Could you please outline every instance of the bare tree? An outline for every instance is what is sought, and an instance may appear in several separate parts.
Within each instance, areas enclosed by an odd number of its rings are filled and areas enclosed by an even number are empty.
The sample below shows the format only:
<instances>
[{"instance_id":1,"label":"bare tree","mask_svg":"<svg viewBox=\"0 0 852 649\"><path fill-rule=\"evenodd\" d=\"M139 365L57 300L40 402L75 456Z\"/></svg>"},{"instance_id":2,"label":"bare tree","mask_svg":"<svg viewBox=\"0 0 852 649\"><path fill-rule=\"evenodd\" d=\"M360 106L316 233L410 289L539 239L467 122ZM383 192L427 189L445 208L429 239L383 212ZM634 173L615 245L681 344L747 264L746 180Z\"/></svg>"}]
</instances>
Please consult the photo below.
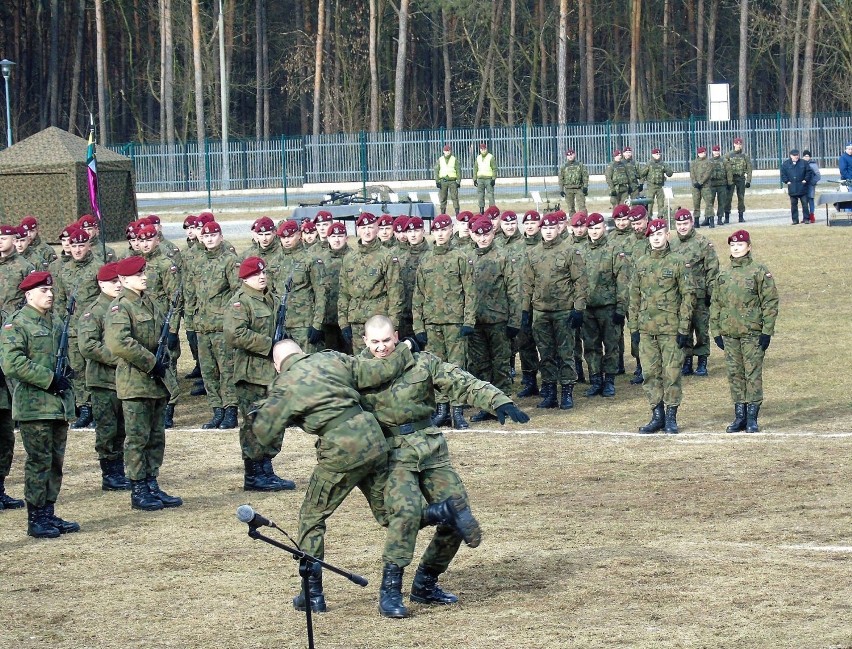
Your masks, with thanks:
<instances>
[{"instance_id":1,"label":"bare tree","mask_svg":"<svg viewBox=\"0 0 852 649\"><path fill-rule=\"evenodd\" d=\"M813 91L814 57L817 23L820 4L819 0L809 0L809 6L802 74L801 99L801 110L809 130L812 126L813 110Z\"/></svg>"},{"instance_id":2,"label":"bare tree","mask_svg":"<svg viewBox=\"0 0 852 649\"><path fill-rule=\"evenodd\" d=\"M199 152L203 151L206 136L205 131L204 93L202 67L201 31L199 0L191 0L192 45L193 55L194 90L196 129L196 136L198 144Z\"/></svg>"},{"instance_id":3,"label":"bare tree","mask_svg":"<svg viewBox=\"0 0 852 649\"><path fill-rule=\"evenodd\" d=\"M50 7L50 43L48 73L48 91L47 95L48 111L48 121L51 126L58 126L59 102L59 47L60 5L59 0L51 0Z\"/></svg>"},{"instance_id":4,"label":"bare tree","mask_svg":"<svg viewBox=\"0 0 852 649\"><path fill-rule=\"evenodd\" d=\"M559 125L565 125L567 122L567 72L566 68L567 58L567 24L568 4L567 0L560 0L559 9L558 45L557 66L557 121Z\"/></svg>"},{"instance_id":5,"label":"bare tree","mask_svg":"<svg viewBox=\"0 0 852 649\"><path fill-rule=\"evenodd\" d=\"M795 120L798 116L799 104L799 54L801 47L802 18L803 8L803 0L797 0L794 34L794 40L792 58L792 64L793 68L792 72L791 103L791 117Z\"/></svg>"},{"instance_id":6,"label":"bare tree","mask_svg":"<svg viewBox=\"0 0 852 649\"><path fill-rule=\"evenodd\" d=\"M716 35L719 11L719 0L711 0L709 20L708 24L706 70L707 83L713 83L715 79L715 63Z\"/></svg>"},{"instance_id":7,"label":"bare tree","mask_svg":"<svg viewBox=\"0 0 852 649\"><path fill-rule=\"evenodd\" d=\"M631 127L635 127L636 122L639 116L638 81L638 70L640 53L639 48L640 40L642 0L632 0L631 15L631 42L630 75L630 119Z\"/></svg>"},{"instance_id":8,"label":"bare tree","mask_svg":"<svg viewBox=\"0 0 852 649\"><path fill-rule=\"evenodd\" d=\"M442 52L444 71L444 97L446 126L447 130L452 130L453 126L453 116L451 90L451 76L452 72L449 51L449 22L446 8L441 8L442 24Z\"/></svg>"},{"instance_id":9,"label":"bare tree","mask_svg":"<svg viewBox=\"0 0 852 649\"><path fill-rule=\"evenodd\" d=\"M317 24L315 54L314 80L313 97L313 119L312 132L314 136L320 135L321 119L321 88L323 57L325 33L325 0L318 0L317 7Z\"/></svg>"},{"instance_id":10,"label":"bare tree","mask_svg":"<svg viewBox=\"0 0 852 649\"><path fill-rule=\"evenodd\" d=\"M69 103L68 132L74 132L77 116L77 108L79 100L80 84L80 76L82 64L84 36L85 18L86 0L78 0L78 10L76 24L76 35L71 89Z\"/></svg>"},{"instance_id":11,"label":"bare tree","mask_svg":"<svg viewBox=\"0 0 852 649\"><path fill-rule=\"evenodd\" d=\"M369 130L376 133L379 129L380 121L379 80L378 57L378 32L377 0L369 0L369 40L368 53L370 76L370 123Z\"/></svg>"},{"instance_id":12,"label":"bare tree","mask_svg":"<svg viewBox=\"0 0 852 649\"><path fill-rule=\"evenodd\" d=\"M397 51L394 96L394 131L398 132L404 129L404 109L406 70L407 61L406 56L408 36L409 10L409 0L400 0L398 15L399 19L398 26Z\"/></svg>"},{"instance_id":13,"label":"bare tree","mask_svg":"<svg viewBox=\"0 0 852 649\"><path fill-rule=\"evenodd\" d=\"M744 120L747 116L748 96L749 88L747 56L748 52L748 19L749 15L748 6L748 0L740 0L740 19L738 77L738 116L739 120Z\"/></svg>"},{"instance_id":14,"label":"bare tree","mask_svg":"<svg viewBox=\"0 0 852 649\"><path fill-rule=\"evenodd\" d=\"M514 60L515 56L516 20L517 9L516 0L510 0L510 21L508 51L507 70L507 125L513 125L515 121L515 112L514 103L516 90L515 89L515 64Z\"/></svg>"},{"instance_id":15,"label":"bare tree","mask_svg":"<svg viewBox=\"0 0 852 649\"><path fill-rule=\"evenodd\" d=\"M593 122L595 118L595 89L594 58L593 37L594 33L593 24L593 12L591 0L581 0L586 6L585 14L586 24L585 26L586 54L584 63L586 67L586 94L587 100L586 121Z\"/></svg>"},{"instance_id":16,"label":"bare tree","mask_svg":"<svg viewBox=\"0 0 852 649\"><path fill-rule=\"evenodd\" d=\"M95 0L96 32L96 56L99 132L99 142L102 146L106 144L107 140L107 134L106 77L106 59L105 36L104 18L103 9L103 0Z\"/></svg>"},{"instance_id":17,"label":"bare tree","mask_svg":"<svg viewBox=\"0 0 852 649\"><path fill-rule=\"evenodd\" d=\"M161 118L160 126L161 132L161 140L170 144L175 143L174 90L174 49L172 19L172 9L171 0L160 0L161 48L161 78L160 82Z\"/></svg>"}]
</instances>

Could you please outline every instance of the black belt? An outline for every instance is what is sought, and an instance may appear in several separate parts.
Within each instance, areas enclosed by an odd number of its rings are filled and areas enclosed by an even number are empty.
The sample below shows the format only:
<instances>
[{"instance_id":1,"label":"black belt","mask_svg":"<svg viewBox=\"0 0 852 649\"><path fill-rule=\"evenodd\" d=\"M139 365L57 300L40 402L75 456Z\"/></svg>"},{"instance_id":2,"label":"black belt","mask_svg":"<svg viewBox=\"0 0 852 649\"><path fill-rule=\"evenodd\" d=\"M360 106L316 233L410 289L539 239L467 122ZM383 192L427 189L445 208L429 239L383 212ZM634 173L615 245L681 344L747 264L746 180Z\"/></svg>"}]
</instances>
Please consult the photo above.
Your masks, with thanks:
<instances>
[{"instance_id":1,"label":"black belt","mask_svg":"<svg viewBox=\"0 0 852 649\"><path fill-rule=\"evenodd\" d=\"M383 430L392 434L393 435L407 435L428 428L432 427L431 418L427 418L413 422L409 422L399 425L382 425Z\"/></svg>"}]
</instances>

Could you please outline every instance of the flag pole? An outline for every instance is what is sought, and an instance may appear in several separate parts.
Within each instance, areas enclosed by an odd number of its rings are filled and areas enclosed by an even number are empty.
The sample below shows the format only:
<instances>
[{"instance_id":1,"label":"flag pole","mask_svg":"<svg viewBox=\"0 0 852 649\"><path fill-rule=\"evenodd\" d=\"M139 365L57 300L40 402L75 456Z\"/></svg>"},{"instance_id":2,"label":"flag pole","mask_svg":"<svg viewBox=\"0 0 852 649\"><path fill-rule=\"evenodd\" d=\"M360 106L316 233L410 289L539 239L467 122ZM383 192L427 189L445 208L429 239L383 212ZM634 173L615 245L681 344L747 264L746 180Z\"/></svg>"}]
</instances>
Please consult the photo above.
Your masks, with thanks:
<instances>
[{"instance_id":1,"label":"flag pole","mask_svg":"<svg viewBox=\"0 0 852 649\"><path fill-rule=\"evenodd\" d=\"M104 263L107 263L107 258L105 238L105 226L100 208L100 192L99 188L100 184L97 177L96 149L95 140L95 127L93 113L90 111L90 126L87 153L87 173L91 206L99 223L99 235Z\"/></svg>"}]
</instances>

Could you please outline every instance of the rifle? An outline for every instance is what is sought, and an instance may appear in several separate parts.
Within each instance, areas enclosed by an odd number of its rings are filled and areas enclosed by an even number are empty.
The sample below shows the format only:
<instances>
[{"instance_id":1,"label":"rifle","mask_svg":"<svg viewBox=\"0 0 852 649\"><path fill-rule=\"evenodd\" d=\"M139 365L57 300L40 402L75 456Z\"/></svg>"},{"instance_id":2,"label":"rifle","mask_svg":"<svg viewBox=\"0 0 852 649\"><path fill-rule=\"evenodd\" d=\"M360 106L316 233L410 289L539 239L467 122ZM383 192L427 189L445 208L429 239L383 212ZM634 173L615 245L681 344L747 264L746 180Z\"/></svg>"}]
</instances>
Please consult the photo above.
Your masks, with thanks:
<instances>
[{"instance_id":1,"label":"rifle","mask_svg":"<svg viewBox=\"0 0 852 649\"><path fill-rule=\"evenodd\" d=\"M285 285L285 292L282 298L276 314L275 329L273 337L273 345L285 339L290 337L286 329L287 304L289 295L292 289L292 272L289 276Z\"/></svg>"},{"instance_id":2,"label":"rifle","mask_svg":"<svg viewBox=\"0 0 852 649\"><path fill-rule=\"evenodd\" d=\"M164 364L168 353L168 339L170 323L177 309L177 305L182 291L179 287L175 292L171 301L170 306L165 318L158 341L155 356L155 363Z\"/></svg>"},{"instance_id":3,"label":"rifle","mask_svg":"<svg viewBox=\"0 0 852 649\"><path fill-rule=\"evenodd\" d=\"M71 318L75 310L76 302L76 290L69 298L66 309L66 315L63 322L63 326L57 351L54 372L54 376L58 379L62 378L69 379L74 375L69 366L68 350L69 346L69 331ZM59 391L59 396L63 395L65 391Z\"/></svg>"}]
</instances>

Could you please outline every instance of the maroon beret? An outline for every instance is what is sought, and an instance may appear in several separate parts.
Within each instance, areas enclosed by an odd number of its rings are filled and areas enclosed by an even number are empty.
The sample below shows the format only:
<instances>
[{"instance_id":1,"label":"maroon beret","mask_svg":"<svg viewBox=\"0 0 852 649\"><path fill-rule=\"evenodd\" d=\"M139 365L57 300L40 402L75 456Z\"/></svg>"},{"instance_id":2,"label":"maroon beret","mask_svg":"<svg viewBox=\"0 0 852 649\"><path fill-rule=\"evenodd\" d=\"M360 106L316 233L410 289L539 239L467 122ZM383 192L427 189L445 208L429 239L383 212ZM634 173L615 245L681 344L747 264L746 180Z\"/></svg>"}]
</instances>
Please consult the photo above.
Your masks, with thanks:
<instances>
[{"instance_id":1,"label":"maroon beret","mask_svg":"<svg viewBox=\"0 0 852 649\"><path fill-rule=\"evenodd\" d=\"M0 236L17 236L17 228L14 226L6 224L2 224L0 227Z\"/></svg>"},{"instance_id":2,"label":"maroon beret","mask_svg":"<svg viewBox=\"0 0 852 649\"><path fill-rule=\"evenodd\" d=\"M431 227L432 231L438 230L442 230L449 227L450 229L452 226L452 220L450 216L445 214L441 214L434 219Z\"/></svg>"},{"instance_id":3,"label":"maroon beret","mask_svg":"<svg viewBox=\"0 0 852 649\"><path fill-rule=\"evenodd\" d=\"M213 222L215 219L214 215L210 212L201 212L196 218L196 227L201 227L208 223Z\"/></svg>"},{"instance_id":4,"label":"maroon beret","mask_svg":"<svg viewBox=\"0 0 852 649\"><path fill-rule=\"evenodd\" d=\"M330 211L325 210L321 210L317 212L314 221L316 223L325 222L329 221L329 222L333 220L333 217Z\"/></svg>"},{"instance_id":5,"label":"maroon beret","mask_svg":"<svg viewBox=\"0 0 852 649\"><path fill-rule=\"evenodd\" d=\"M422 218L416 216L408 219L405 226L405 230L408 231L420 230L424 229L424 223Z\"/></svg>"},{"instance_id":6,"label":"maroon beret","mask_svg":"<svg viewBox=\"0 0 852 649\"><path fill-rule=\"evenodd\" d=\"M149 224L154 225L160 225L161 222L160 217L154 214L149 214L149 215L145 217L145 218Z\"/></svg>"},{"instance_id":7,"label":"maroon beret","mask_svg":"<svg viewBox=\"0 0 852 649\"><path fill-rule=\"evenodd\" d=\"M592 213L587 216L585 225L590 228L596 225L603 224L604 220L603 216L599 213Z\"/></svg>"},{"instance_id":8,"label":"maroon beret","mask_svg":"<svg viewBox=\"0 0 852 649\"><path fill-rule=\"evenodd\" d=\"M51 274L47 271L39 271L28 274L20 283L18 289L24 292L42 286L53 286L53 279Z\"/></svg>"},{"instance_id":9,"label":"maroon beret","mask_svg":"<svg viewBox=\"0 0 852 649\"><path fill-rule=\"evenodd\" d=\"M479 146L480 149L487 149L487 143L485 142L481 142Z\"/></svg>"},{"instance_id":10,"label":"maroon beret","mask_svg":"<svg viewBox=\"0 0 852 649\"><path fill-rule=\"evenodd\" d=\"M301 225L301 231L305 233L311 233L316 232L316 224L312 221L306 218Z\"/></svg>"},{"instance_id":11,"label":"maroon beret","mask_svg":"<svg viewBox=\"0 0 852 649\"><path fill-rule=\"evenodd\" d=\"M501 216L501 220L505 222L517 222L517 215L514 211L508 210L503 212Z\"/></svg>"},{"instance_id":12,"label":"maroon beret","mask_svg":"<svg viewBox=\"0 0 852 649\"><path fill-rule=\"evenodd\" d=\"M713 145L712 148L712 152L720 152L721 150L720 146L718 145Z\"/></svg>"},{"instance_id":13,"label":"maroon beret","mask_svg":"<svg viewBox=\"0 0 852 649\"><path fill-rule=\"evenodd\" d=\"M328 231L328 236L335 235L347 235L345 223L339 222L334 222L330 227Z\"/></svg>"},{"instance_id":14,"label":"maroon beret","mask_svg":"<svg viewBox=\"0 0 852 649\"><path fill-rule=\"evenodd\" d=\"M554 212L543 215L541 223L542 227L547 226L555 226L559 224L560 220L558 213Z\"/></svg>"},{"instance_id":15,"label":"maroon beret","mask_svg":"<svg viewBox=\"0 0 852 649\"><path fill-rule=\"evenodd\" d=\"M188 215L184 220L183 225L183 229L187 229L191 227L196 227L197 223L197 217L194 215Z\"/></svg>"},{"instance_id":16,"label":"maroon beret","mask_svg":"<svg viewBox=\"0 0 852 649\"><path fill-rule=\"evenodd\" d=\"M85 228L98 227L98 220L93 215L87 214L82 216L78 219L77 223L81 228Z\"/></svg>"},{"instance_id":17,"label":"maroon beret","mask_svg":"<svg viewBox=\"0 0 852 649\"><path fill-rule=\"evenodd\" d=\"M119 276L130 276L135 275L144 270L146 263L144 257L136 255L123 259L116 263L116 270Z\"/></svg>"},{"instance_id":18,"label":"maroon beret","mask_svg":"<svg viewBox=\"0 0 852 649\"><path fill-rule=\"evenodd\" d=\"M741 137L737 137L733 139L733 144L743 144L743 140Z\"/></svg>"},{"instance_id":19,"label":"maroon beret","mask_svg":"<svg viewBox=\"0 0 852 649\"><path fill-rule=\"evenodd\" d=\"M70 229L69 234L69 239L70 243L76 244L85 243L89 241L90 237L88 233L81 228L78 227Z\"/></svg>"},{"instance_id":20,"label":"maroon beret","mask_svg":"<svg viewBox=\"0 0 852 649\"><path fill-rule=\"evenodd\" d=\"M652 155L657 154L661 154L661 149L659 148L654 148L650 151Z\"/></svg>"},{"instance_id":21,"label":"maroon beret","mask_svg":"<svg viewBox=\"0 0 852 649\"><path fill-rule=\"evenodd\" d=\"M582 211L576 213L571 217L570 224L573 227L577 227L582 226L586 224L587 213Z\"/></svg>"},{"instance_id":22,"label":"maroon beret","mask_svg":"<svg viewBox=\"0 0 852 649\"><path fill-rule=\"evenodd\" d=\"M270 217L266 216L262 216L254 222L254 230L256 233L273 232L275 231L275 223Z\"/></svg>"},{"instance_id":23,"label":"maroon beret","mask_svg":"<svg viewBox=\"0 0 852 649\"><path fill-rule=\"evenodd\" d=\"M451 151L451 148L449 144L445 144L443 148L443 151L447 152Z\"/></svg>"},{"instance_id":24,"label":"maroon beret","mask_svg":"<svg viewBox=\"0 0 852 649\"><path fill-rule=\"evenodd\" d=\"M384 214L378 218L377 223L379 227L393 226L394 221L394 217L388 214Z\"/></svg>"},{"instance_id":25,"label":"maroon beret","mask_svg":"<svg viewBox=\"0 0 852 649\"><path fill-rule=\"evenodd\" d=\"M291 219L292 220L286 220L280 223L277 229L277 236L282 237L289 237L295 235L299 230L299 226L296 221Z\"/></svg>"},{"instance_id":26,"label":"maroon beret","mask_svg":"<svg viewBox=\"0 0 852 649\"><path fill-rule=\"evenodd\" d=\"M136 230L140 227L138 221L132 221L127 224L125 231L127 239L136 239Z\"/></svg>"},{"instance_id":27,"label":"maroon beret","mask_svg":"<svg viewBox=\"0 0 852 649\"><path fill-rule=\"evenodd\" d=\"M408 221L408 217L404 216L399 216L394 219L393 226L394 232L400 233L405 231Z\"/></svg>"},{"instance_id":28,"label":"maroon beret","mask_svg":"<svg viewBox=\"0 0 852 649\"><path fill-rule=\"evenodd\" d=\"M647 217L647 209L642 205L634 205L630 207L628 213L628 217L630 220L632 222L641 220Z\"/></svg>"},{"instance_id":29,"label":"maroon beret","mask_svg":"<svg viewBox=\"0 0 852 649\"><path fill-rule=\"evenodd\" d=\"M460 211L456 216L456 220L460 222L471 223L473 220L473 213L469 211Z\"/></svg>"},{"instance_id":30,"label":"maroon beret","mask_svg":"<svg viewBox=\"0 0 852 649\"><path fill-rule=\"evenodd\" d=\"M22 226L18 226L16 229L16 238L19 239L27 239L28 237L28 229Z\"/></svg>"},{"instance_id":31,"label":"maroon beret","mask_svg":"<svg viewBox=\"0 0 852 649\"><path fill-rule=\"evenodd\" d=\"M562 210L556 210L554 213L558 218L560 222L565 221L569 220L568 219L567 213Z\"/></svg>"},{"instance_id":32,"label":"maroon beret","mask_svg":"<svg viewBox=\"0 0 852 649\"><path fill-rule=\"evenodd\" d=\"M541 217L540 213L535 210L529 210L522 216L522 224L530 221L541 221Z\"/></svg>"},{"instance_id":33,"label":"maroon beret","mask_svg":"<svg viewBox=\"0 0 852 649\"><path fill-rule=\"evenodd\" d=\"M705 146L700 146L697 149L697 153L699 154L708 152Z\"/></svg>"},{"instance_id":34,"label":"maroon beret","mask_svg":"<svg viewBox=\"0 0 852 649\"><path fill-rule=\"evenodd\" d=\"M266 262L262 259L255 256L247 258L240 263L238 274L240 279L243 280L259 273L266 269Z\"/></svg>"},{"instance_id":35,"label":"maroon beret","mask_svg":"<svg viewBox=\"0 0 852 649\"><path fill-rule=\"evenodd\" d=\"M97 281L114 281L118 276L118 262L110 262L100 267L97 274Z\"/></svg>"},{"instance_id":36,"label":"maroon beret","mask_svg":"<svg viewBox=\"0 0 852 649\"><path fill-rule=\"evenodd\" d=\"M493 229L493 225L490 220L486 217L481 217L470 225L471 232L481 235L491 232Z\"/></svg>"},{"instance_id":37,"label":"maroon beret","mask_svg":"<svg viewBox=\"0 0 852 649\"><path fill-rule=\"evenodd\" d=\"M570 148L566 150L566 156L575 155L575 150Z\"/></svg>"},{"instance_id":38,"label":"maroon beret","mask_svg":"<svg viewBox=\"0 0 852 649\"><path fill-rule=\"evenodd\" d=\"M221 234L222 230L220 225L215 221L209 221L202 226L201 234Z\"/></svg>"},{"instance_id":39,"label":"maroon beret","mask_svg":"<svg viewBox=\"0 0 852 649\"><path fill-rule=\"evenodd\" d=\"M689 209L681 208L675 213L674 217L675 221L691 221L693 217Z\"/></svg>"},{"instance_id":40,"label":"maroon beret","mask_svg":"<svg viewBox=\"0 0 852 649\"><path fill-rule=\"evenodd\" d=\"M497 206L491 205L484 211L483 215L488 217L493 220L495 217L499 216L500 212L499 208Z\"/></svg>"},{"instance_id":41,"label":"maroon beret","mask_svg":"<svg viewBox=\"0 0 852 649\"><path fill-rule=\"evenodd\" d=\"M362 212L358 217L356 221L356 227L360 227L366 225L370 225L376 223L378 219L375 215L369 212Z\"/></svg>"},{"instance_id":42,"label":"maroon beret","mask_svg":"<svg viewBox=\"0 0 852 649\"><path fill-rule=\"evenodd\" d=\"M650 221L646 230L646 236L649 236L654 233L658 231L663 230L667 228L667 222L662 219L654 219Z\"/></svg>"},{"instance_id":43,"label":"maroon beret","mask_svg":"<svg viewBox=\"0 0 852 649\"><path fill-rule=\"evenodd\" d=\"M629 146L625 146L623 149L624 152L631 152L632 154L632 148Z\"/></svg>"},{"instance_id":44,"label":"maroon beret","mask_svg":"<svg viewBox=\"0 0 852 649\"><path fill-rule=\"evenodd\" d=\"M737 230L729 236L727 240L728 244L735 242L745 242L750 243L750 235L748 231L744 230Z\"/></svg>"},{"instance_id":45,"label":"maroon beret","mask_svg":"<svg viewBox=\"0 0 852 649\"><path fill-rule=\"evenodd\" d=\"M136 230L136 238L141 241L145 241L154 239L157 235L157 229L152 225L144 225Z\"/></svg>"},{"instance_id":46,"label":"maroon beret","mask_svg":"<svg viewBox=\"0 0 852 649\"><path fill-rule=\"evenodd\" d=\"M614 219L627 217L629 213L630 209L626 204L619 204L614 207L612 213L612 218Z\"/></svg>"},{"instance_id":47,"label":"maroon beret","mask_svg":"<svg viewBox=\"0 0 852 649\"><path fill-rule=\"evenodd\" d=\"M38 224L37 219L33 216L28 215L23 218L20 224L21 226L25 227L30 230L37 228Z\"/></svg>"},{"instance_id":48,"label":"maroon beret","mask_svg":"<svg viewBox=\"0 0 852 649\"><path fill-rule=\"evenodd\" d=\"M621 156L622 155L622 151L619 149L615 149L613 152L613 157Z\"/></svg>"}]
</instances>

